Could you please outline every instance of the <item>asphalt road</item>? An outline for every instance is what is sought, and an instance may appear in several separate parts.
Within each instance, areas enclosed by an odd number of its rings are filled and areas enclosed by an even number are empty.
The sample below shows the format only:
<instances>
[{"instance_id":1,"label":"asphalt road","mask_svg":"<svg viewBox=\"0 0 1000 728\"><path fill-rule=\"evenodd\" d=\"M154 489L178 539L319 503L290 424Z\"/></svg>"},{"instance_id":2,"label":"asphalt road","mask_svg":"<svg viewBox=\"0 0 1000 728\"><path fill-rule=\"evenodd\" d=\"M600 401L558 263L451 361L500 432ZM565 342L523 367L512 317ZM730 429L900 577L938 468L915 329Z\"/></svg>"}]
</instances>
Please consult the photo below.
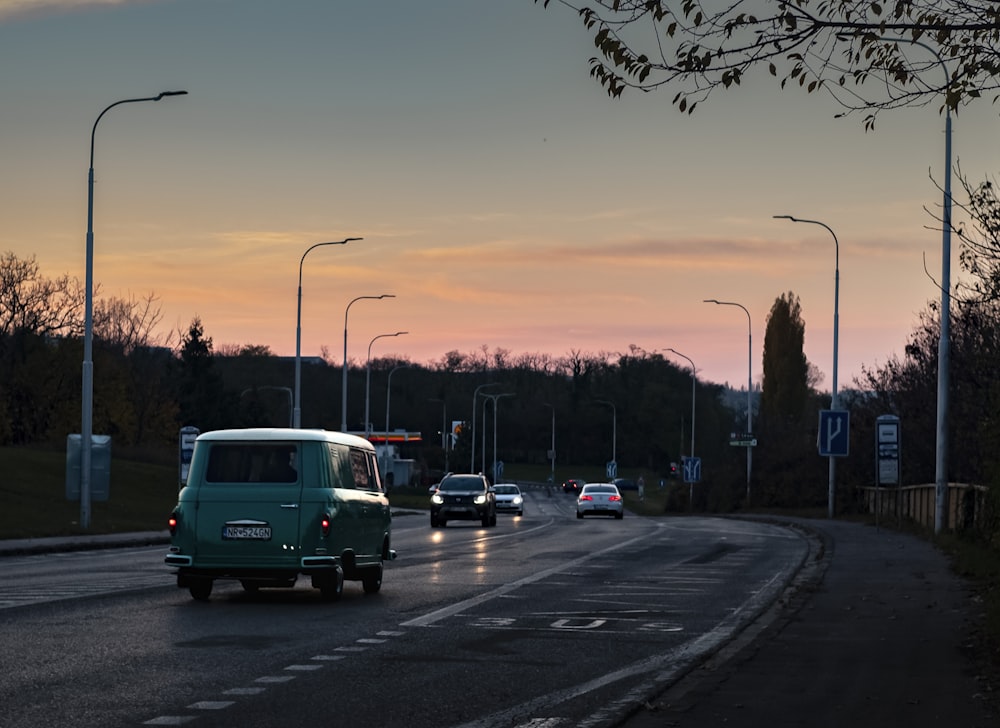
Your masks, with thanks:
<instances>
[{"instance_id":1,"label":"asphalt road","mask_svg":"<svg viewBox=\"0 0 1000 728\"><path fill-rule=\"evenodd\" d=\"M0 688L4 727L61 724L79 727L142 725L280 726L317 723L344 726L610 726L642 699L700 661L771 604L815 547L801 531L771 524L707 518L576 520L570 496L530 496L524 517L502 516L494 529L463 522L432 530L424 516L399 517L394 521L394 544L401 558L387 565L382 592L365 596L358 583L348 582L342 601L327 605L305 580L296 589L244 593L237 583L217 586L209 603L196 602L176 587L162 560L164 547L5 557L0 595L0 639L5 646Z\"/></svg>"}]
</instances>

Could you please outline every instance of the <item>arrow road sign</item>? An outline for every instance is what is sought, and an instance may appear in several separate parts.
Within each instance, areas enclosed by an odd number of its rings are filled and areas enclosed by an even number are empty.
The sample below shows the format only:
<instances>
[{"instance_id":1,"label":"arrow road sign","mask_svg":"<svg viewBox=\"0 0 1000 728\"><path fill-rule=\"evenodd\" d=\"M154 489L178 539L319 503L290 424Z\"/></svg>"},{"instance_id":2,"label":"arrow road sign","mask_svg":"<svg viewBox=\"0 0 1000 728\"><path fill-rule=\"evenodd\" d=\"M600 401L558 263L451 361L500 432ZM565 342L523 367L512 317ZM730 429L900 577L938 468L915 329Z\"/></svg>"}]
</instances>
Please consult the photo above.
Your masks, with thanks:
<instances>
[{"instance_id":1,"label":"arrow road sign","mask_svg":"<svg viewBox=\"0 0 1000 728\"><path fill-rule=\"evenodd\" d=\"M684 482L689 483L696 483L701 481L701 457L683 457L683 464Z\"/></svg>"},{"instance_id":2,"label":"arrow road sign","mask_svg":"<svg viewBox=\"0 0 1000 728\"><path fill-rule=\"evenodd\" d=\"M819 456L846 457L849 453L849 411L843 410L821 410L819 419L818 446Z\"/></svg>"}]
</instances>

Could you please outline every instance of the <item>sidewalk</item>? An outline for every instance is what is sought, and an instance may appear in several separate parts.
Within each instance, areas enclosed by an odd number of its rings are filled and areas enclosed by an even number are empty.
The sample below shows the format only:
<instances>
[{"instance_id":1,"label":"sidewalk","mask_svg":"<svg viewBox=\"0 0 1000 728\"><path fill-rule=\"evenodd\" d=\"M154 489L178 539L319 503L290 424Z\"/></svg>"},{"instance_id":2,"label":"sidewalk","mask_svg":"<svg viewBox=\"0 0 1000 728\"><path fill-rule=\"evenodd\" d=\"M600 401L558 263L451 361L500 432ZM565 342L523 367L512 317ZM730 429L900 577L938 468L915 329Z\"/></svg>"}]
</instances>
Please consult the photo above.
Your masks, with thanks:
<instances>
[{"instance_id":1,"label":"sidewalk","mask_svg":"<svg viewBox=\"0 0 1000 728\"><path fill-rule=\"evenodd\" d=\"M79 535L60 537L13 539L0 540L0 556L61 552L96 549L168 544L170 539L168 530L100 535Z\"/></svg>"},{"instance_id":2,"label":"sidewalk","mask_svg":"<svg viewBox=\"0 0 1000 728\"><path fill-rule=\"evenodd\" d=\"M951 572L947 558L929 543L910 535L850 522L794 519L796 523L821 534L826 551L811 574L803 577L787 603L776 605L767 619L747 630L753 634L737 640L677 683L650 699L640 710L619 725L628 728L754 728L784 726L847 728L958 726L965 728L986 728L1000 726L995 700L974 653L978 613L969 586Z\"/></svg>"}]
</instances>

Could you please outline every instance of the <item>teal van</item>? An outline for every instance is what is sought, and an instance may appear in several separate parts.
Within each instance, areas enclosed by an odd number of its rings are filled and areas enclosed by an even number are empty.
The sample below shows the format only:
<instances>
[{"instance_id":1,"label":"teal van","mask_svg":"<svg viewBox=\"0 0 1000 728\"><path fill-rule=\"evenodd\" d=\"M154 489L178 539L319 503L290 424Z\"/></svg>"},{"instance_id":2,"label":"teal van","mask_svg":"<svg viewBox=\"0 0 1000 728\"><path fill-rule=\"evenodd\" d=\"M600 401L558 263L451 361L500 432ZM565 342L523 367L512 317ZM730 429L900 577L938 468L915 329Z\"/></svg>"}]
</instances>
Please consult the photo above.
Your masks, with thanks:
<instances>
[{"instance_id":1,"label":"teal van","mask_svg":"<svg viewBox=\"0 0 1000 728\"><path fill-rule=\"evenodd\" d=\"M325 599L333 601L341 596L345 579L361 581L365 593L376 593L381 589L384 562L396 557L391 547L391 514L372 444L360 437L322 430L266 428L210 431L196 437L186 485L181 489L177 506L168 519L172 542L164 563L177 569L177 587L188 589L195 600L208 601L215 579L237 579L248 592L267 587L293 587L299 576L308 576Z\"/></svg>"}]
</instances>

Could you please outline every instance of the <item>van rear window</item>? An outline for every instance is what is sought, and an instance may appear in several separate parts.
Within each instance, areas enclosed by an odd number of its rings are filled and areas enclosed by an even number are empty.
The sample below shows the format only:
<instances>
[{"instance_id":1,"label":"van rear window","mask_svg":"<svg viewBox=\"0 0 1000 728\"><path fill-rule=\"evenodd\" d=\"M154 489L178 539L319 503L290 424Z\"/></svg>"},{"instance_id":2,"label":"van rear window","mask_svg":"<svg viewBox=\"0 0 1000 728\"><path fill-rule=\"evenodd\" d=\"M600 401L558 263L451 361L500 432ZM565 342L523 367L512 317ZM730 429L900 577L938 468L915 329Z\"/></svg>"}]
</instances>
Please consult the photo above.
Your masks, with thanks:
<instances>
[{"instance_id":1,"label":"van rear window","mask_svg":"<svg viewBox=\"0 0 1000 728\"><path fill-rule=\"evenodd\" d=\"M210 449L206 472L206 483L296 483L300 479L296 466L298 459L298 449L294 443L214 443Z\"/></svg>"}]
</instances>

